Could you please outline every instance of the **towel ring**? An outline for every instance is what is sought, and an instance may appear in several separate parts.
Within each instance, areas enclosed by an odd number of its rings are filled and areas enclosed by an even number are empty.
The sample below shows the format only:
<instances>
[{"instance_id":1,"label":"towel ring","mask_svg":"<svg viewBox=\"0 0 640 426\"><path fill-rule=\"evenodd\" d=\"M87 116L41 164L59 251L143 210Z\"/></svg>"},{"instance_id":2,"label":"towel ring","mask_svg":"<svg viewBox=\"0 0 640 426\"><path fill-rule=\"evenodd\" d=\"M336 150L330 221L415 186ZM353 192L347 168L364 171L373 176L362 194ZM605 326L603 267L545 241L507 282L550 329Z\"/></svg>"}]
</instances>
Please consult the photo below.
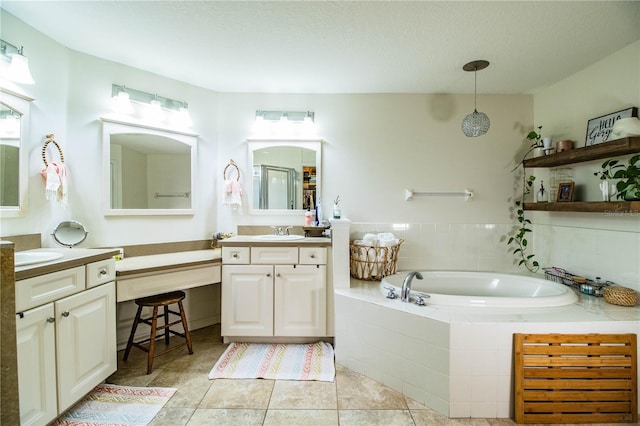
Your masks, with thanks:
<instances>
[{"instance_id":1,"label":"towel ring","mask_svg":"<svg viewBox=\"0 0 640 426\"><path fill-rule=\"evenodd\" d=\"M42 159L44 163L45 167L47 167L48 163L46 157L46 149L49 143L53 143L56 147L59 153L61 163L64 163L64 155L59 144L54 140L54 136L53 134L49 134L47 135L46 136L46 141L43 146L42 149Z\"/></svg>"},{"instance_id":2,"label":"towel ring","mask_svg":"<svg viewBox=\"0 0 640 426\"><path fill-rule=\"evenodd\" d=\"M234 167L237 173L237 176L236 181L239 181L240 177L240 171L238 167L234 161L230 159L230 163L224 168L223 175L224 179L227 180L227 170L232 166Z\"/></svg>"}]
</instances>

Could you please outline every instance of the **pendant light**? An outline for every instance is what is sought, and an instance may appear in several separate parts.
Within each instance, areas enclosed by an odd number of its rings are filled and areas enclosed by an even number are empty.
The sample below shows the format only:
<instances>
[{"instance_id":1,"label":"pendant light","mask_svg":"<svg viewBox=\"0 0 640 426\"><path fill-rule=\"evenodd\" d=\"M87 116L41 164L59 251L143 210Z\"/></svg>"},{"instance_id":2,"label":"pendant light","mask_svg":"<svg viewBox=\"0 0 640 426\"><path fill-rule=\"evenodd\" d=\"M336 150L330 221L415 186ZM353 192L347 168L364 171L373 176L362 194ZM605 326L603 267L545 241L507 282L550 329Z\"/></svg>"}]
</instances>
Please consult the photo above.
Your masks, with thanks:
<instances>
[{"instance_id":1,"label":"pendant light","mask_svg":"<svg viewBox=\"0 0 640 426\"><path fill-rule=\"evenodd\" d=\"M463 67L463 71L474 72L474 112L465 116L461 124L462 130L467 137L477 137L486 134L490 126L490 121L488 116L484 113L477 111L476 103L477 93L477 71L485 69L489 66L489 62L485 60L478 60L467 63Z\"/></svg>"}]
</instances>

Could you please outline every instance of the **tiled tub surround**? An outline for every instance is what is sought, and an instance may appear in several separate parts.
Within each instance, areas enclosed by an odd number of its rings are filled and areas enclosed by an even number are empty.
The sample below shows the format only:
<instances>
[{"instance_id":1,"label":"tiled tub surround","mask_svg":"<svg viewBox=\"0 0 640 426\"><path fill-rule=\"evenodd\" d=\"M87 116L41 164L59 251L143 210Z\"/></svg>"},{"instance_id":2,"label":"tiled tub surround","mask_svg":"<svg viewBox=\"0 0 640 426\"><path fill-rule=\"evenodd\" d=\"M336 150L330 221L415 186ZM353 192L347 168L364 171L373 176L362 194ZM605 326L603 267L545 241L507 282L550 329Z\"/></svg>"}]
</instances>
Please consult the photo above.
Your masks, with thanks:
<instances>
[{"instance_id":1,"label":"tiled tub surround","mask_svg":"<svg viewBox=\"0 0 640 426\"><path fill-rule=\"evenodd\" d=\"M516 259L510 252L513 248L506 246L506 236L513 230L514 224L487 223L479 224L403 223L399 224L381 223L362 223L352 222L349 233L351 239L360 239L365 233L390 232L405 240L399 252L398 270L441 270L522 272L523 268L518 268ZM541 265L562 267L573 273L592 278L599 276L640 292L640 227L636 226L637 232L587 228L576 226L540 225L534 219L533 232L529 240L532 250ZM607 218L602 218L603 226L608 226ZM628 220L639 220L629 216Z\"/></svg>"},{"instance_id":2,"label":"tiled tub surround","mask_svg":"<svg viewBox=\"0 0 640 426\"><path fill-rule=\"evenodd\" d=\"M547 308L465 308L442 306L421 307L385 298L386 293L377 282L365 282L352 280L350 289L335 289L335 346L336 362L392 388L448 417L497 418L513 417L513 370L512 333L640 333L640 307L621 307L608 304L601 298L581 295L579 302L573 305Z\"/></svg>"}]
</instances>

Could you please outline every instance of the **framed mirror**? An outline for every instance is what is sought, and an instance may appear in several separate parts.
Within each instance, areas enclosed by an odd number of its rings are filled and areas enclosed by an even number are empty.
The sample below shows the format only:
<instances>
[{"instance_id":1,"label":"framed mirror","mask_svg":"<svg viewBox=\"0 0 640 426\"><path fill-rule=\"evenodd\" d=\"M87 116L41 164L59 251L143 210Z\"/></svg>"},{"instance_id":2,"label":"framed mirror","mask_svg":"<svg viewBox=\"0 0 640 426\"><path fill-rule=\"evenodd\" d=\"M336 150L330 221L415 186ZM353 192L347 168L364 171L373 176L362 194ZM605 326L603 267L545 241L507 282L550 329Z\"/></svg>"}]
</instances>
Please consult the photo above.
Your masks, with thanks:
<instances>
[{"instance_id":1,"label":"framed mirror","mask_svg":"<svg viewBox=\"0 0 640 426\"><path fill-rule=\"evenodd\" d=\"M247 186L250 211L256 214L266 214L270 213L285 214L297 214L301 211L309 209L314 211L321 189L321 140L282 140L252 139L248 141L249 159L252 169L252 181Z\"/></svg>"},{"instance_id":2,"label":"framed mirror","mask_svg":"<svg viewBox=\"0 0 640 426\"><path fill-rule=\"evenodd\" d=\"M169 130L128 123L103 118L103 209L106 216L125 215L193 215L195 182L197 135Z\"/></svg>"},{"instance_id":3,"label":"framed mirror","mask_svg":"<svg viewBox=\"0 0 640 426\"><path fill-rule=\"evenodd\" d=\"M28 179L28 153L30 106L32 99L19 94L2 89L0 93L0 217L16 217L25 216L27 209Z\"/></svg>"}]
</instances>

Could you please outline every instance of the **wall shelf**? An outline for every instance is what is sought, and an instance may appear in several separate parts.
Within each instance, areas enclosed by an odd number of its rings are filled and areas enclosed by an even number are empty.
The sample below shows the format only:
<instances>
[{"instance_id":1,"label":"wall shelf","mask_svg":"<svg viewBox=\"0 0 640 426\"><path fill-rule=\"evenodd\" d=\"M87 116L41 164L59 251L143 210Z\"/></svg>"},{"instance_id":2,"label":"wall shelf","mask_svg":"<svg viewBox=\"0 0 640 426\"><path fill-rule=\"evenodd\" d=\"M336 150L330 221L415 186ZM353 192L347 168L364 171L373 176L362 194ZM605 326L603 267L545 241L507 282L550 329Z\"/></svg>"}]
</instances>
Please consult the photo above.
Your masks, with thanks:
<instances>
[{"instance_id":1,"label":"wall shelf","mask_svg":"<svg viewBox=\"0 0 640 426\"><path fill-rule=\"evenodd\" d=\"M536 168L554 167L602 159L606 159L640 152L640 136L632 136L598 144L529 159L523 161L523 167ZM620 214L633 214L640 213L640 201L614 201L612 202L560 202L538 203L527 203L523 205L524 210L537 211L576 212L586 212Z\"/></svg>"},{"instance_id":2,"label":"wall shelf","mask_svg":"<svg viewBox=\"0 0 640 426\"><path fill-rule=\"evenodd\" d=\"M542 167L553 167L595 160L615 157L640 152L640 136L633 136L610 141L594 145L573 149L539 157L524 160L523 164L525 168Z\"/></svg>"},{"instance_id":3,"label":"wall shelf","mask_svg":"<svg viewBox=\"0 0 640 426\"><path fill-rule=\"evenodd\" d=\"M524 203L524 210L537 211L574 212L583 212L623 214L636 214L640 213L640 201L621 201L617 202L558 202L536 203Z\"/></svg>"}]
</instances>

